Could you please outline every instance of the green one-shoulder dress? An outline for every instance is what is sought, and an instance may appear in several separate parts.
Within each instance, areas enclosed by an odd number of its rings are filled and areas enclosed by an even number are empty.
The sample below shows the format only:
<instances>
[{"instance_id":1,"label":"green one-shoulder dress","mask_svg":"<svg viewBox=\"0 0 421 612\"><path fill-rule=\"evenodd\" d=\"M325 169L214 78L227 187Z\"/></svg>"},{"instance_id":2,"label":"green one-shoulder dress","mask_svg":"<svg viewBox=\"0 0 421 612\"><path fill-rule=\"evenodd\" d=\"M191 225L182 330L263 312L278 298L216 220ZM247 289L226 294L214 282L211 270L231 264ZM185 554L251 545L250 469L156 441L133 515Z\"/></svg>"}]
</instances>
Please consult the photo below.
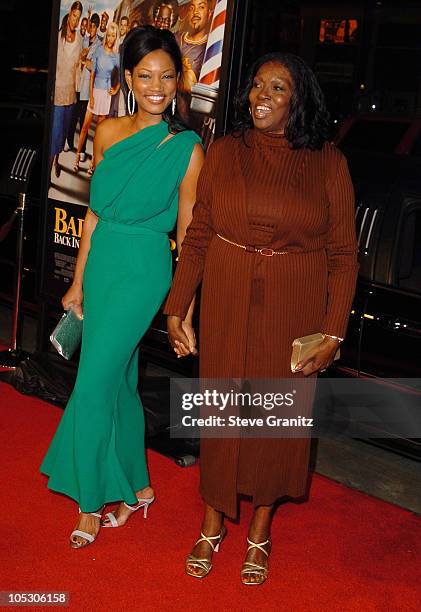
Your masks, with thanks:
<instances>
[{"instance_id":1,"label":"green one-shoulder dress","mask_svg":"<svg viewBox=\"0 0 421 612\"><path fill-rule=\"evenodd\" d=\"M100 217L91 238L91 246L84 273L84 325L79 368L74 389L41 467L41 472L49 476L48 488L74 498L84 512L96 511L106 503L121 500L129 504L136 504L136 491L149 485L144 446L144 415L138 391L138 344L166 296L171 283L172 263L168 233L175 225L178 208L178 188L187 170L194 146L200 139L194 132L186 130L168 139L168 125L163 121L112 145L105 153L92 178L90 207Z\"/></svg>"}]
</instances>

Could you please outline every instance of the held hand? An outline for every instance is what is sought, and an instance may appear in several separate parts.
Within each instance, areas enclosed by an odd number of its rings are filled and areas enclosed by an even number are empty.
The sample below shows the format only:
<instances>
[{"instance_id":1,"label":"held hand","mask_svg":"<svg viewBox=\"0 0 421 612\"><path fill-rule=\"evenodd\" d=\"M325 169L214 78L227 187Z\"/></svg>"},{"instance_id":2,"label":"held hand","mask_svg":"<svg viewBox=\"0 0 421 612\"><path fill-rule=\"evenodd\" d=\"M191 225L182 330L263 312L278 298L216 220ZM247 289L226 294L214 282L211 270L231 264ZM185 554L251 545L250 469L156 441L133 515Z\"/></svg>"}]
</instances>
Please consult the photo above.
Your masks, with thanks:
<instances>
[{"instance_id":1,"label":"held hand","mask_svg":"<svg viewBox=\"0 0 421 612\"><path fill-rule=\"evenodd\" d=\"M304 360L296 366L294 372L298 372L302 371L305 376L308 376L318 371L322 371L328 368L332 363L340 343L336 340L325 336L325 338L318 347L314 349L307 359Z\"/></svg>"},{"instance_id":2,"label":"held hand","mask_svg":"<svg viewBox=\"0 0 421 612\"><path fill-rule=\"evenodd\" d=\"M184 320L182 323L182 328L185 333L188 340L188 344L190 352L194 355L198 355L198 352L196 348L196 338L194 329L191 323L191 322Z\"/></svg>"},{"instance_id":3,"label":"held hand","mask_svg":"<svg viewBox=\"0 0 421 612\"><path fill-rule=\"evenodd\" d=\"M167 327L169 339L171 345L177 355L178 358L186 356L191 353L190 347L191 345L191 341L183 327L183 323L180 317L170 315L167 319Z\"/></svg>"},{"instance_id":4,"label":"held hand","mask_svg":"<svg viewBox=\"0 0 421 612\"><path fill-rule=\"evenodd\" d=\"M71 307L80 319L83 319L83 310L82 306L83 300L83 291L81 287L77 285L72 284L72 285L63 297L62 300L62 305L65 310L69 310Z\"/></svg>"}]
</instances>

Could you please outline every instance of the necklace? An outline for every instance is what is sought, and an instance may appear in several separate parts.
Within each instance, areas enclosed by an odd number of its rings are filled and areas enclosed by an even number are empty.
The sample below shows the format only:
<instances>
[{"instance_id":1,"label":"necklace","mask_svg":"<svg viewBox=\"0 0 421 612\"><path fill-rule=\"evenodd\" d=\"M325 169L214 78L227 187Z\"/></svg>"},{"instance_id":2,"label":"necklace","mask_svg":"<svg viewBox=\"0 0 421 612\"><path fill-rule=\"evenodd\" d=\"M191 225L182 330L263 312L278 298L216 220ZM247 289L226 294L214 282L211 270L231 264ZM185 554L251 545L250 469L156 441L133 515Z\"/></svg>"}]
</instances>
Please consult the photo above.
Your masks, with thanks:
<instances>
[{"instance_id":1,"label":"necklace","mask_svg":"<svg viewBox=\"0 0 421 612\"><path fill-rule=\"evenodd\" d=\"M184 38L184 42L188 44L195 45L202 45L206 43L208 39L208 35L207 34L199 40L198 41L190 39L187 33L185 33Z\"/></svg>"}]
</instances>

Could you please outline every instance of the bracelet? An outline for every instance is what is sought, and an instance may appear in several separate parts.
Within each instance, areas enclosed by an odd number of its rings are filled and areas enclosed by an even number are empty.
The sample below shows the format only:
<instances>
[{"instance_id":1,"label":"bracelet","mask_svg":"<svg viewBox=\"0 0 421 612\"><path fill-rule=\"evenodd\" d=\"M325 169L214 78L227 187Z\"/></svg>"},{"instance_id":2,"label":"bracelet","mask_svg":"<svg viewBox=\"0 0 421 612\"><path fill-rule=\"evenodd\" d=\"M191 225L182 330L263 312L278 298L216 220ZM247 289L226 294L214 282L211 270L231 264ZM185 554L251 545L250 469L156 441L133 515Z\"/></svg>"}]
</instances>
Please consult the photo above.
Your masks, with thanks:
<instances>
[{"instance_id":1,"label":"bracelet","mask_svg":"<svg viewBox=\"0 0 421 612\"><path fill-rule=\"evenodd\" d=\"M341 338L337 336L328 334L322 334L326 337L339 341L339 343L342 343L344 340L344 338Z\"/></svg>"}]
</instances>

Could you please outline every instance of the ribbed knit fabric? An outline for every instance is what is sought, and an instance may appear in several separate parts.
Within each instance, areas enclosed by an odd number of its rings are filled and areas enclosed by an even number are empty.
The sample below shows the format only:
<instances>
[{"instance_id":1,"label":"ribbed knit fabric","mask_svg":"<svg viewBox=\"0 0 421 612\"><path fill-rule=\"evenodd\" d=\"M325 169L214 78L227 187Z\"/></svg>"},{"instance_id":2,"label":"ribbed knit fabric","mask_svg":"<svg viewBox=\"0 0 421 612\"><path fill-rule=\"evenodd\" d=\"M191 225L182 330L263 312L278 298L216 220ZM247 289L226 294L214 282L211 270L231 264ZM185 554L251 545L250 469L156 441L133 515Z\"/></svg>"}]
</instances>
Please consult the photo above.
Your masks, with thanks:
<instances>
[{"instance_id":1,"label":"ribbed knit fabric","mask_svg":"<svg viewBox=\"0 0 421 612\"><path fill-rule=\"evenodd\" d=\"M294 338L318 332L344 337L354 293L358 266L354 219L354 195L345 157L332 145L326 143L321 151L292 150L286 138L250 130L244 138L224 137L215 142L210 149L199 179L197 201L165 308L166 313L184 317L198 285L202 281L200 325L200 373L202 378L285 378L303 375L290 373L291 344ZM300 497L306 492L309 441L297 439L231 440L201 440L201 494L207 502L232 517L237 514L237 492L253 495L253 505L270 504L282 496ZM266 256L245 251L222 240L217 234L237 243L288 251L287 255ZM310 399L300 411L301 415L308 414Z\"/></svg>"}]
</instances>

